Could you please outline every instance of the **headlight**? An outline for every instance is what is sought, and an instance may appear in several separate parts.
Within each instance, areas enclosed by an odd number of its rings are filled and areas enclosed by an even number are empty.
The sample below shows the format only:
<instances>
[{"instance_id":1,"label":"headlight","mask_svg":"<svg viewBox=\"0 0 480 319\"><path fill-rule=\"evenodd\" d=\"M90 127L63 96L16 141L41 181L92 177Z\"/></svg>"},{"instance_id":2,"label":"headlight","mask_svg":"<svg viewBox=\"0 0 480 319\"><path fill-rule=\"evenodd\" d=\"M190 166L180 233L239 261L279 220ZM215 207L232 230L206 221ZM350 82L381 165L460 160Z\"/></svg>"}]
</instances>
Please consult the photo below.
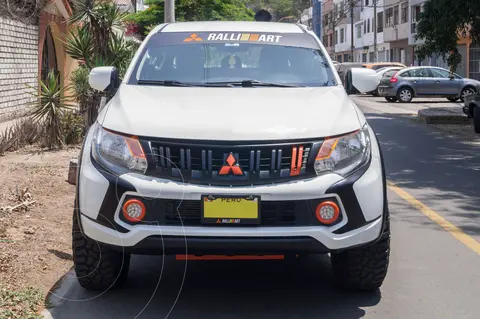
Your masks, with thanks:
<instances>
[{"instance_id":1,"label":"headlight","mask_svg":"<svg viewBox=\"0 0 480 319\"><path fill-rule=\"evenodd\" d=\"M368 160L371 152L370 138L367 124L362 129L350 134L334 138L327 138L323 143L316 157L314 167L317 174L318 175L330 172L336 173L345 177Z\"/></svg>"},{"instance_id":2,"label":"headlight","mask_svg":"<svg viewBox=\"0 0 480 319\"><path fill-rule=\"evenodd\" d=\"M147 160L139 140L134 137L130 137L116 134L104 129L99 124L95 130L92 145L92 153L93 157L96 161L107 169L115 173L120 174L131 172L145 173L147 166Z\"/></svg>"}]
</instances>

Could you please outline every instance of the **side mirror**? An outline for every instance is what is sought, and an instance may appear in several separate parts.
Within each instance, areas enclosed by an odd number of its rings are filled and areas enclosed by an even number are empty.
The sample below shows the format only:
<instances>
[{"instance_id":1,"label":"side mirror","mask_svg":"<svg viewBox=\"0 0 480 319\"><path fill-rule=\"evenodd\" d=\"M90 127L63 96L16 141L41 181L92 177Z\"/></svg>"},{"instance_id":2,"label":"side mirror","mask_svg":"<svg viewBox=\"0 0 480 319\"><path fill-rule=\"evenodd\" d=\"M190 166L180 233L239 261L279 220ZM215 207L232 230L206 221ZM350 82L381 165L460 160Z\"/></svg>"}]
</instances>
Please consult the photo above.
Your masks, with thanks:
<instances>
[{"instance_id":1,"label":"side mirror","mask_svg":"<svg viewBox=\"0 0 480 319\"><path fill-rule=\"evenodd\" d=\"M365 93L373 91L377 88L378 84L378 79L377 74L374 70L366 68L352 68L346 73L345 87L347 94L351 95L352 94Z\"/></svg>"},{"instance_id":2,"label":"side mirror","mask_svg":"<svg viewBox=\"0 0 480 319\"><path fill-rule=\"evenodd\" d=\"M450 80L454 80L456 78L452 75L450 75L449 78Z\"/></svg>"},{"instance_id":3,"label":"side mirror","mask_svg":"<svg viewBox=\"0 0 480 319\"><path fill-rule=\"evenodd\" d=\"M120 85L120 80L119 76L118 71L115 67L107 67L97 67L92 69L89 75L89 85L94 89L99 91L113 93L117 90Z\"/></svg>"}]
</instances>

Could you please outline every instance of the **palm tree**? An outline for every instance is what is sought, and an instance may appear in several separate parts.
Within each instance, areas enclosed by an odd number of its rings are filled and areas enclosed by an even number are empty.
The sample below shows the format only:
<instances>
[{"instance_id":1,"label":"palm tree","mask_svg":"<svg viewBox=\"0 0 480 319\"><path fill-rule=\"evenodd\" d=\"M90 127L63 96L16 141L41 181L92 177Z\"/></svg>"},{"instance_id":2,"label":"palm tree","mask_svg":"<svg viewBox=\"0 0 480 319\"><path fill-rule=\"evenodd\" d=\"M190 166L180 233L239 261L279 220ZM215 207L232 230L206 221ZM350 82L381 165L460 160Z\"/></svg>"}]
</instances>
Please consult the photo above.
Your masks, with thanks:
<instances>
[{"instance_id":1,"label":"palm tree","mask_svg":"<svg viewBox=\"0 0 480 319\"><path fill-rule=\"evenodd\" d=\"M85 71L76 71L72 79L76 98L80 105L81 111L84 115L86 128L93 124L98 114L97 109L103 94L89 88L85 89L84 84L88 82L88 74L92 68L99 66L115 66L122 77L137 48L137 44L125 38L123 34L124 26L124 21L128 13L122 12L114 3L100 0L73 0L74 12L69 22L74 28L73 32L68 36L65 42L66 53L79 62L81 68L85 68Z\"/></svg>"}]
</instances>

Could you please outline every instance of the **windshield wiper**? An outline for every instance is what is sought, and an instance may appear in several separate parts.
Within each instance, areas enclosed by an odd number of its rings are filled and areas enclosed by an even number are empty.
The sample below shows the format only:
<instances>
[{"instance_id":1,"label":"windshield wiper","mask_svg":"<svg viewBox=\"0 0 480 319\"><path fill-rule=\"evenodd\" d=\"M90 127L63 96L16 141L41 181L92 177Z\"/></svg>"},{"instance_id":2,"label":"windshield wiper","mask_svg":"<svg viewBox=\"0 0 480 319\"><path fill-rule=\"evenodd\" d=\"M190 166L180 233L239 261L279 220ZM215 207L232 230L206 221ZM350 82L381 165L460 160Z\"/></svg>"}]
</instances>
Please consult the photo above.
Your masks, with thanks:
<instances>
[{"instance_id":1,"label":"windshield wiper","mask_svg":"<svg viewBox=\"0 0 480 319\"><path fill-rule=\"evenodd\" d=\"M245 80L241 81L236 81L214 82L208 82L205 84L210 85L216 85L220 84L231 85L246 87L260 86L271 87L305 87L302 85L295 85L276 83L264 82L256 80Z\"/></svg>"},{"instance_id":2,"label":"windshield wiper","mask_svg":"<svg viewBox=\"0 0 480 319\"><path fill-rule=\"evenodd\" d=\"M183 86L188 87L192 86L196 86L198 85L183 82L174 80L138 80L137 83L141 85L151 85L170 86Z\"/></svg>"},{"instance_id":3,"label":"windshield wiper","mask_svg":"<svg viewBox=\"0 0 480 319\"><path fill-rule=\"evenodd\" d=\"M233 86L228 83L191 83L183 82L175 80L139 80L136 82L140 85L154 85L167 86L188 87L229 87Z\"/></svg>"}]
</instances>

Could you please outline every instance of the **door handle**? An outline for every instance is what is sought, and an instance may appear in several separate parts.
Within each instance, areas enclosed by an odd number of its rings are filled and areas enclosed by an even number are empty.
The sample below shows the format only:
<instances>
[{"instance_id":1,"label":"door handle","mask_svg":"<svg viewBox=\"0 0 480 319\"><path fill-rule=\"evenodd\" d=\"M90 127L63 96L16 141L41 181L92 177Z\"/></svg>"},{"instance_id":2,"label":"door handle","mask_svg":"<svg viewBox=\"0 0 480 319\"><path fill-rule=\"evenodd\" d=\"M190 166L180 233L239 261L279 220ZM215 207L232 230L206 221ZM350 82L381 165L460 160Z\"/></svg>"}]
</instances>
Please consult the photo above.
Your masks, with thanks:
<instances>
[{"instance_id":1,"label":"door handle","mask_svg":"<svg viewBox=\"0 0 480 319\"><path fill-rule=\"evenodd\" d=\"M435 83L440 83L440 81L438 80L436 80Z\"/></svg>"},{"instance_id":2,"label":"door handle","mask_svg":"<svg viewBox=\"0 0 480 319\"><path fill-rule=\"evenodd\" d=\"M417 80L414 80L413 83L417 83Z\"/></svg>"}]
</instances>

